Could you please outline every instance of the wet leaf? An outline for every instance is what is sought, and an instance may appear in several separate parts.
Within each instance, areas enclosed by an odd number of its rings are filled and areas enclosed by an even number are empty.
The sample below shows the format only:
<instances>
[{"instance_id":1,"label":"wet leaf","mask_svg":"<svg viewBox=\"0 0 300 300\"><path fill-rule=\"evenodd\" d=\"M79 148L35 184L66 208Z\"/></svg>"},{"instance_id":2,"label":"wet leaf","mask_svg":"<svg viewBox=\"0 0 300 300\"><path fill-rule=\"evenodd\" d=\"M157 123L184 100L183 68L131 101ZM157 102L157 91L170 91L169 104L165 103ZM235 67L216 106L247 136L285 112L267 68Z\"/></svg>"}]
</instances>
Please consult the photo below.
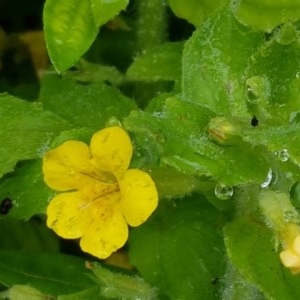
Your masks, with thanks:
<instances>
[{"instance_id":1,"label":"wet leaf","mask_svg":"<svg viewBox=\"0 0 300 300\"><path fill-rule=\"evenodd\" d=\"M0 137L1 141L0 150L1 154L0 161L0 177L7 173L12 171L18 161L39 158L41 149L46 145L50 143L51 139L62 131L70 128L71 126L63 119L48 111L44 111L39 104L27 102L6 94L2 94L0 97L0 114L1 122Z\"/></svg>"},{"instance_id":2,"label":"wet leaf","mask_svg":"<svg viewBox=\"0 0 300 300\"><path fill-rule=\"evenodd\" d=\"M94 18L90 0L66 0L62 1L58 0L47 0L44 7L43 18L45 38L50 58L57 72L61 72L66 70L75 64L84 53L88 50L98 33L98 28Z\"/></svg>"}]
</instances>

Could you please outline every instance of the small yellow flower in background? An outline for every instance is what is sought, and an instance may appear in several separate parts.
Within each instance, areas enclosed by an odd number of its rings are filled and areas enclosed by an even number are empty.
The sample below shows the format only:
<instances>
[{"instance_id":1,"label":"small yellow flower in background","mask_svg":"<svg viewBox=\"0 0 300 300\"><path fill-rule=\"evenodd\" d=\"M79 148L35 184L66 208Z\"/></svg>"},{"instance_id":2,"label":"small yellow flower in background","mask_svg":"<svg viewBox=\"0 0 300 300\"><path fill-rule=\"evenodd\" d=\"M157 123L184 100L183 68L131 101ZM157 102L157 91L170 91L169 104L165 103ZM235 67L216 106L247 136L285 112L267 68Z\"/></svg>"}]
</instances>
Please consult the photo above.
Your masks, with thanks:
<instances>
[{"instance_id":1,"label":"small yellow flower in background","mask_svg":"<svg viewBox=\"0 0 300 300\"><path fill-rule=\"evenodd\" d=\"M51 228L60 236L67 239L81 238L80 243L82 250L102 259L106 258L126 243L128 236L128 225L137 226L145 222L156 208L158 203L158 195L154 182L148 174L138 169L128 169L132 154L132 144L128 134L120 127L116 126L103 129L93 135L89 146L79 141L67 141L60 146L46 153L43 159L43 166L44 180L48 186L55 190L62 192L52 199L47 209L47 226Z\"/></svg>"},{"instance_id":2,"label":"small yellow flower in background","mask_svg":"<svg viewBox=\"0 0 300 300\"><path fill-rule=\"evenodd\" d=\"M300 273L300 228L299 224L300 216L298 212L292 204L289 195L281 191L265 190L261 190L259 197L259 204L261 211L263 214L269 227L273 230L274 234L282 246L283 250L279 255L282 263L285 267L289 268L293 275Z\"/></svg>"},{"instance_id":3,"label":"small yellow flower in background","mask_svg":"<svg viewBox=\"0 0 300 300\"><path fill-rule=\"evenodd\" d=\"M291 223L289 224L288 224L286 229L282 235L282 240L284 241L283 245L284 249L280 254L280 258L282 263L285 267L289 268L293 274L297 274L300 273L300 228L297 224L293 224Z\"/></svg>"}]
</instances>

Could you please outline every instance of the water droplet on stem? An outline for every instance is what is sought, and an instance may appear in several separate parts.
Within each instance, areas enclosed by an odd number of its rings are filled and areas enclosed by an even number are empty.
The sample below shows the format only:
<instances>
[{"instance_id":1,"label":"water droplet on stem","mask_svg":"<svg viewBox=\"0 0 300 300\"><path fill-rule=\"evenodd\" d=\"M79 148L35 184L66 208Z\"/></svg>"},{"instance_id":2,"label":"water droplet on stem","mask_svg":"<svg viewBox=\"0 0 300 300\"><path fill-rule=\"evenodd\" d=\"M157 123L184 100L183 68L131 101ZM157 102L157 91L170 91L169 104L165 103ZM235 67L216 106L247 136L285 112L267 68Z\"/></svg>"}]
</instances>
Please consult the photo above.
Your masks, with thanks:
<instances>
[{"instance_id":1,"label":"water droplet on stem","mask_svg":"<svg viewBox=\"0 0 300 300\"><path fill-rule=\"evenodd\" d=\"M283 162L287 162L289 159L289 153L287 149L283 149L279 151L278 151L275 153L279 159L279 160Z\"/></svg>"},{"instance_id":2,"label":"water droplet on stem","mask_svg":"<svg viewBox=\"0 0 300 300\"><path fill-rule=\"evenodd\" d=\"M220 184L220 183L216 185L215 190L215 196L220 200L227 200L233 196L233 188L232 186L228 186L224 184Z\"/></svg>"},{"instance_id":3,"label":"water droplet on stem","mask_svg":"<svg viewBox=\"0 0 300 300\"><path fill-rule=\"evenodd\" d=\"M269 170L267 174L267 176L264 182L262 183L261 184L261 188L267 188L272 185L274 185L277 181L278 177L277 172L274 172L270 167Z\"/></svg>"}]
</instances>

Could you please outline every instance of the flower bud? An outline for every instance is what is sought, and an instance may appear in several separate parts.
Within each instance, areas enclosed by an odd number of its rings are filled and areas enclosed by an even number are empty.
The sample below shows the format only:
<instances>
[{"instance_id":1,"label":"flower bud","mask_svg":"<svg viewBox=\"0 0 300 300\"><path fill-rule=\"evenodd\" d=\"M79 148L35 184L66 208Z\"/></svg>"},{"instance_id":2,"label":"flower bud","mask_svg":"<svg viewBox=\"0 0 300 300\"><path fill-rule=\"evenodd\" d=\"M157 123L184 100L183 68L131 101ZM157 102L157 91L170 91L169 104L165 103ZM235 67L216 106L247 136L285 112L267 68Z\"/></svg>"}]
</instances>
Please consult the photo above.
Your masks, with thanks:
<instances>
[{"instance_id":1,"label":"flower bud","mask_svg":"<svg viewBox=\"0 0 300 300\"><path fill-rule=\"evenodd\" d=\"M221 145L235 145L241 143L242 139L241 134L242 131L241 126L239 122L235 120L230 120L227 118L222 116L218 116L210 120L210 121L208 125L208 133L210 138L215 142Z\"/></svg>"}]
</instances>

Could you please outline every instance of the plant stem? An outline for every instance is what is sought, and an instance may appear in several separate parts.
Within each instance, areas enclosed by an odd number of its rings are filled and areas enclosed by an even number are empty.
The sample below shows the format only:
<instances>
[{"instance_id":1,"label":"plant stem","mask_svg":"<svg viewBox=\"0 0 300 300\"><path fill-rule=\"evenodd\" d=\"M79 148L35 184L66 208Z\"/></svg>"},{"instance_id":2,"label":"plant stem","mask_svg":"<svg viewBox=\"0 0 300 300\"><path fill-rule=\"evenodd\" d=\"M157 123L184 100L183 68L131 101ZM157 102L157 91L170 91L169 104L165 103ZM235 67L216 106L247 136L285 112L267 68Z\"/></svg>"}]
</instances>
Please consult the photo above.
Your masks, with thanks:
<instances>
[{"instance_id":1,"label":"plant stem","mask_svg":"<svg viewBox=\"0 0 300 300\"><path fill-rule=\"evenodd\" d=\"M166 38L166 32L167 24L166 20L167 16L166 11L166 5L165 0L139 0L135 2L138 6L138 14L139 16L137 24L137 48L140 50L145 50L157 45L161 44Z\"/></svg>"}]
</instances>

